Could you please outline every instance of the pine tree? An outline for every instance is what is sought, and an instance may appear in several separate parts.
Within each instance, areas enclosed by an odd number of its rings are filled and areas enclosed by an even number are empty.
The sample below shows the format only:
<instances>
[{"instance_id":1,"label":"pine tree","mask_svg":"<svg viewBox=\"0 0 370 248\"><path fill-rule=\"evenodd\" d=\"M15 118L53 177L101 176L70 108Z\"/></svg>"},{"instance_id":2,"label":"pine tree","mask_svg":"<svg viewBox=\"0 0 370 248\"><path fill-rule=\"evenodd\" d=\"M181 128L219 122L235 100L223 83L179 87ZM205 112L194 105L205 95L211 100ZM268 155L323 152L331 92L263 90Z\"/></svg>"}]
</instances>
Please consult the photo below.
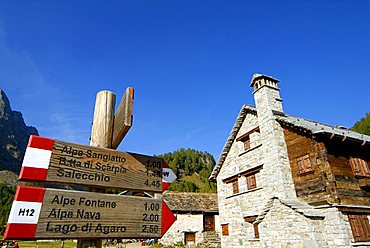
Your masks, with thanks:
<instances>
[{"instance_id":1,"label":"pine tree","mask_svg":"<svg viewBox=\"0 0 370 248\"><path fill-rule=\"evenodd\" d=\"M355 125L350 129L363 134L370 135L370 112L366 113L366 116L359 121L355 123Z\"/></svg>"}]
</instances>

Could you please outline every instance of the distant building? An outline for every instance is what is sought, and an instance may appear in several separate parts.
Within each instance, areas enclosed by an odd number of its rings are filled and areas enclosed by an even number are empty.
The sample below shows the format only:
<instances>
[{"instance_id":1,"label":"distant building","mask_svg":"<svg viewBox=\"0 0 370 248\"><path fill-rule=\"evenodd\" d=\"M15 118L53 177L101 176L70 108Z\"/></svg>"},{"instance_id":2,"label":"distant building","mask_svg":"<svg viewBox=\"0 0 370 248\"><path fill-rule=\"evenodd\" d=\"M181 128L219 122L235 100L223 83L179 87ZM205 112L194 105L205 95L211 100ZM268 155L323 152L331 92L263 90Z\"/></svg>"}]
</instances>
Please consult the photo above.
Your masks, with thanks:
<instances>
[{"instance_id":1,"label":"distant building","mask_svg":"<svg viewBox=\"0 0 370 248\"><path fill-rule=\"evenodd\" d=\"M370 136L360 134L341 127L335 127L287 115L283 111L278 85L278 80L266 75L255 74L251 81L256 106L243 105L218 161L209 179L217 181L222 247L302 247L319 248L370 247L370 227L369 223L370 209Z\"/></svg>"},{"instance_id":2,"label":"distant building","mask_svg":"<svg viewBox=\"0 0 370 248\"><path fill-rule=\"evenodd\" d=\"M217 194L205 193L199 193L177 192L166 191L163 195L163 199L171 210L176 215L176 220L172 226L160 240L160 243L164 245L173 245L179 243L187 244L189 246L202 245L208 247L220 247L220 240L219 236L220 232L219 218L218 215Z\"/></svg>"}]
</instances>

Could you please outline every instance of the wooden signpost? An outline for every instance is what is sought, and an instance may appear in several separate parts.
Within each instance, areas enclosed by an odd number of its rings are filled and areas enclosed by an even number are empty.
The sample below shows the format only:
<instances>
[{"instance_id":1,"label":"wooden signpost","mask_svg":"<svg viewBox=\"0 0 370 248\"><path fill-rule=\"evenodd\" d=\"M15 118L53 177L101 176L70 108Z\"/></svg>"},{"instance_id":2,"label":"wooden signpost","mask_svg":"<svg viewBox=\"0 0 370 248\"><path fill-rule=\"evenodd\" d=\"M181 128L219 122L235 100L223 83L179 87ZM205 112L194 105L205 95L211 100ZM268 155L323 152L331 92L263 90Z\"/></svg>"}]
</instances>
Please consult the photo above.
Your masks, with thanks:
<instances>
[{"instance_id":1,"label":"wooden signpost","mask_svg":"<svg viewBox=\"0 0 370 248\"><path fill-rule=\"evenodd\" d=\"M161 193L177 178L164 159L144 155L122 152L106 148L117 148L119 144L132 125L133 88L127 88L115 117L114 112L115 96L112 92L102 91L98 93L95 108L90 147L37 136L31 136L25 155L19 177L19 181L30 181L88 186L92 192L55 189L23 186L18 186L8 221L4 238L9 239L78 239L77 248L96 247L101 247L101 238L161 238L174 222L176 218L164 202L158 198L151 198L105 194L105 188L116 188L157 193Z\"/></svg>"},{"instance_id":2,"label":"wooden signpost","mask_svg":"<svg viewBox=\"0 0 370 248\"><path fill-rule=\"evenodd\" d=\"M171 218L166 210L162 216L162 208L168 208L160 199L143 197L127 196L97 193L34 187L22 186L18 186L16 194L10 214L4 239L67 239L99 237L102 238L160 238L169 226L162 226L163 219Z\"/></svg>"},{"instance_id":3,"label":"wooden signpost","mask_svg":"<svg viewBox=\"0 0 370 248\"><path fill-rule=\"evenodd\" d=\"M140 191L157 192L162 192L162 171L163 159L144 155L122 152L114 150L75 144L42 137L36 136L31 136L26 151L19 177L20 181L33 181L83 185L88 186L111 188L120 188Z\"/></svg>"}]
</instances>

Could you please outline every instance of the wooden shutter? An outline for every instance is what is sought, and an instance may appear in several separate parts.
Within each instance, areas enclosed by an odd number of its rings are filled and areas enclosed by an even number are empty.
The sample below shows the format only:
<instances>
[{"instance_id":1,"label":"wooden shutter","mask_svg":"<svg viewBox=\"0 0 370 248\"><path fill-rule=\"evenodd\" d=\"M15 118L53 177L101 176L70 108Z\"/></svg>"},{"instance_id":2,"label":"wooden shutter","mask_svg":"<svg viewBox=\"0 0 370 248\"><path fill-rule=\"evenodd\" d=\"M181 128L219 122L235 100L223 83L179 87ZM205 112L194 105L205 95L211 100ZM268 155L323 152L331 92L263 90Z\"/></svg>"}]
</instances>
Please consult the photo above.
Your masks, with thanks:
<instances>
[{"instance_id":1,"label":"wooden shutter","mask_svg":"<svg viewBox=\"0 0 370 248\"><path fill-rule=\"evenodd\" d=\"M224 236L228 236L229 235L228 224L223 224L221 225L222 229L222 235Z\"/></svg>"},{"instance_id":2,"label":"wooden shutter","mask_svg":"<svg viewBox=\"0 0 370 248\"><path fill-rule=\"evenodd\" d=\"M233 190L233 194L235 194L239 193L239 191L238 180L236 180L232 182Z\"/></svg>"},{"instance_id":3,"label":"wooden shutter","mask_svg":"<svg viewBox=\"0 0 370 248\"><path fill-rule=\"evenodd\" d=\"M313 172L313 170L311 162L309 155L310 154L308 154L301 156L296 159L298 170L299 175L305 175L305 174Z\"/></svg>"},{"instance_id":4,"label":"wooden shutter","mask_svg":"<svg viewBox=\"0 0 370 248\"><path fill-rule=\"evenodd\" d=\"M354 174L354 175L359 176L370 177L370 173L369 164L364 160L360 158L357 158L351 157L349 160L352 170Z\"/></svg>"},{"instance_id":5,"label":"wooden shutter","mask_svg":"<svg viewBox=\"0 0 370 248\"><path fill-rule=\"evenodd\" d=\"M369 221L367 215L362 214L349 214L348 216L353 236L356 242L370 241L370 228Z\"/></svg>"},{"instance_id":6,"label":"wooden shutter","mask_svg":"<svg viewBox=\"0 0 370 248\"><path fill-rule=\"evenodd\" d=\"M254 238L257 239L259 238L259 235L258 224L253 224L254 230Z\"/></svg>"},{"instance_id":7,"label":"wooden shutter","mask_svg":"<svg viewBox=\"0 0 370 248\"><path fill-rule=\"evenodd\" d=\"M251 175L247 177L247 183L249 191L251 189L257 188L256 187L256 179L255 174Z\"/></svg>"},{"instance_id":8,"label":"wooden shutter","mask_svg":"<svg viewBox=\"0 0 370 248\"><path fill-rule=\"evenodd\" d=\"M244 150L246 150L250 149L250 140L248 136L248 139L244 141Z\"/></svg>"}]
</instances>

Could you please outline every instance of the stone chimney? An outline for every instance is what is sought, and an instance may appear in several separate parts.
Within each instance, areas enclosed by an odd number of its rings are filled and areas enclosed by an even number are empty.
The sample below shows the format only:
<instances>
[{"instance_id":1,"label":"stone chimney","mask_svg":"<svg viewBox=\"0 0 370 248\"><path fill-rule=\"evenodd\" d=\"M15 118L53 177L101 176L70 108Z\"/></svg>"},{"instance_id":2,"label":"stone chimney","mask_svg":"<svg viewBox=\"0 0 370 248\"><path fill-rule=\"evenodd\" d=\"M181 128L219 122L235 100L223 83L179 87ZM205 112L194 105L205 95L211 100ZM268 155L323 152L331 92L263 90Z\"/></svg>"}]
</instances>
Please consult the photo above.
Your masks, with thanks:
<instances>
[{"instance_id":1,"label":"stone chimney","mask_svg":"<svg viewBox=\"0 0 370 248\"><path fill-rule=\"evenodd\" d=\"M253 91L256 106L261 138L263 157L264 163L263 168L266 178L268 191L271 197L277 197L285 199L291 199L296 197L288 155L283 129L275 119L275 116L283 114L282 102L277 84L279 80L269 76L254 73L250 86L254 88L254 93Z\"/></svg>"},{"instance_id":2,"label":"stone chimney","mask_svg":"<svg viewBox=\"0 0 370 248\"><path fill-rule=\"evenodd\" d=\"M263 107L268 107L268 108L277 112L283 112L282 104L282 100L280 97L280 90L276 84L280 81L279 80L269 76L260 74L254 74L251 81L250 86L254 88L254 92L256 104L256 105L258 109L258 104L262 104L266 106ZM265 102L260 102L263 101Z\"/></svg>"}]
</instances>

